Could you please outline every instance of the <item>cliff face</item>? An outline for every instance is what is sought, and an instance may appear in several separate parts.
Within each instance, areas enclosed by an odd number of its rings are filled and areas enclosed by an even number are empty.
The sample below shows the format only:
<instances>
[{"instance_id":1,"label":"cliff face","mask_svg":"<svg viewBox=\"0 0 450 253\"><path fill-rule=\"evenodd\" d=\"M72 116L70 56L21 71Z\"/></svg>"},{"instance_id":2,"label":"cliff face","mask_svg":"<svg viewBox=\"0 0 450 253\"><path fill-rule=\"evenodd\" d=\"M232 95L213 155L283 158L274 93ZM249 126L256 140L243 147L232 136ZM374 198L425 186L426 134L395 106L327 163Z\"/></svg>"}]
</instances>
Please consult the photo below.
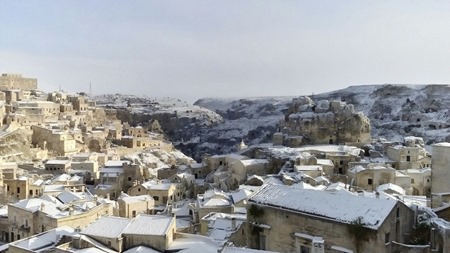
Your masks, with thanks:
<instances>
[{"instance_id":1,"label":"cliff face","mask_svg":"<svg viewBox=\"0 0 450 253\"><path fill-rule=\"evenodd\" d=\"M174 100L159 101L147 98L140 99L133 96L110 95L104 98L103 106L117 109L118 118L132 123L146 125L150 119L158 119L166 135L177 147L187 154L198 159L205 153L214 154L232 152L236 150L236 146L242 139L247 144L258 144L272 141L272 136L277 130L278 124L288 115L293 113L292 100L300 96L286 97L235 98L204 98L197 101L194 106ZM402 141L404 136L412 135L422 137L427 144L440 141L450 141L450 87L446 85L424 85L418 86L396 85L367 85L365 86L352 86L345 89L310 96L311 102L318 111L326 109L327 105L324 101L342 101L353 105L354 112L361 112L370 119L371 133L373 138L381 137L396 141Z\"/></svg>"},{"instance_id":2,"label":"cliff face","mask_svg":"<svg viewBox=\"0 0 450 253\"><path fill-rule=\"evenodd\" d=\"M349 143L366 144L371 142L370 125L370 120L361 112L355 111L354 106L341 101L336 101L322 100L314 102L308 97L293 98L288 111L285 115L284 120L279 121L279 129L280 133L274 136L273 143L277 145L282 145L294 147L311 144L345 144Z\"/></svg>"}]
</instances>

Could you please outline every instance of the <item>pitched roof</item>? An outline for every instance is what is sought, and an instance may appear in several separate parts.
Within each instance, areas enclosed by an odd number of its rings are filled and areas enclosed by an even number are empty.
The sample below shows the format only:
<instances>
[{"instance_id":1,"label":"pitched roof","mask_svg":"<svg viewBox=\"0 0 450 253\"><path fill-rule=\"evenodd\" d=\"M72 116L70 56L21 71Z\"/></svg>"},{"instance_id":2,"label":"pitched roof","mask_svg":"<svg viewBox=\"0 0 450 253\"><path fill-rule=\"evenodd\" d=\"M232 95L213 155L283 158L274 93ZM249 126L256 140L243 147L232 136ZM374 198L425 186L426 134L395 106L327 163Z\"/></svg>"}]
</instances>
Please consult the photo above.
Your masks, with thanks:
<instances>
[{"instance_id":1,"label":"pitched roof","mask_svg":"<svg viewBox=\"0 0 450 253\"><path fill-rule=\"evenodd\" d=\"M322 191L302 189L283 185L266 184L251 196L249 201L277 208L289 209L293 211L332 219L344 223L350 223L363 216L363 221L368 228L377 229L384 221L391 211L396 206L397 201L392 199L378 198L371 198L355 195L348 192L338 191Z\"/></svg>"},{"instance_id":2,"label":"pitched roof","mask_svg":"<svg viewBox=\"0 0 450 253\"><path fill-rule=\"evenodd\" d=\"M102 217L91 224L79 233L90 236L95 236L109 238L117 238L121 235L123 230L129 225L130 219L118 217L114 217L112 216L108 217L104 216L106 217Z\"/></svg>"},{"instance_id":3,"label":"pitched roof","mask_svg":"<svg viewBox=\"0 0 450 253\"><path fill-rule=\"evenodd\" d=\"M170 226L174 221L174 217L165 216L159 215L152 215L140 214L135 218L134 218L128 226L123 230L123 234L129 234L150 235L166 235Z\"/></svg>"}]
</instances>

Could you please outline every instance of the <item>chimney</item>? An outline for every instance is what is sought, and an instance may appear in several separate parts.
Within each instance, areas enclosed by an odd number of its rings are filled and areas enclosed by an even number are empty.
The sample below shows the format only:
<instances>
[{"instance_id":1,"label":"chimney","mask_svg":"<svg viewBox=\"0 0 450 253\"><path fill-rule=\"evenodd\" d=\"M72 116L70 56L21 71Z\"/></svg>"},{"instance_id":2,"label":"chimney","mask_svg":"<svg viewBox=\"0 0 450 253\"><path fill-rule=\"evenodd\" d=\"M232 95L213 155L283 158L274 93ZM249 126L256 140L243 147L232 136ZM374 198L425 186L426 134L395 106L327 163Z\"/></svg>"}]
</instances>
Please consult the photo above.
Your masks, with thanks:
<instances>
[{"instance_id":1,"label":"chimney","mask_svg":"<svg viewBox=\"0 0 450 253\"><path fill-rule=\"evenodd\" d=\"M110 200L110 194L108 192L106 195L106 199L109 200Z\"/></svg>"},{"instance_id":2,"label":"chimney","mask_svg":"<svg viewBox=\"0 0 450 253\"><path fill-rule=\"evenodd\" d=\"M43 203L41 203L40 207L40 211L44 212L45 210L45 204Z\"/></svg>"},{"instance_id":3,"label":"chimney","mask_svg":"<svg viewBox=\"0 0 450 253\"><path fill-rule=\"evenodd\" d=\"M70 207L69 208L69 216L75 215L74 214L74 210L72 206Z\"/></svg>"},{"instance_id":4,"label":"chimney","mask_svg":"<svg viewBox=\"0 0 450 253\"><path fill-rule=\"evenodd\" d=\"M375 193L377 199L379 199L380 195L380 193L378 192Z\"/></svg>"},{"instance_id":5,"label":"chimney","mask_svg":"<svg viewBox=\"0 0 450 253\"><path fill-rule=\"evenodd\" d=\"M231 228L233 231L236 230L236 219L234 216L231 220Z\"/></svg>"}]
</instances>

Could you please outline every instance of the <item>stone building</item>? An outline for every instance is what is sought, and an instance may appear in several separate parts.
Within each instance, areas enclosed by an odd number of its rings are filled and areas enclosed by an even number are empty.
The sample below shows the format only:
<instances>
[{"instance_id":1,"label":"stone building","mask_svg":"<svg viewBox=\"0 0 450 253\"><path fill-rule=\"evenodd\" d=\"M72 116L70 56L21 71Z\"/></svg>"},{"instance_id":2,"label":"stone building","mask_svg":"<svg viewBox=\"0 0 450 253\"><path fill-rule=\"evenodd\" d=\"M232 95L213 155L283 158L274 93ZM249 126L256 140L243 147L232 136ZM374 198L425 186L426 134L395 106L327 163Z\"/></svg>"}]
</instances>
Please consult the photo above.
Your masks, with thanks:
<instances>
[{"instance_id":1,"label":"stone building","mask_svg":"<svg viewBox=\"0 0 450 253\"><path fill-rule=\"evenodd\" d=\"M43 149L47 149L50 151L52 151L58 155L63 156L71 155L77 152L76 146L76 142L73 138L73 136L69 135L66 131L59 129L52 129L50 126L48 127L33 125L32 128L33 132L32 139L32 144Z\"/></svg>"},{"instance_id":2,"label":"stone building","mask_svg":"<svg viewBox=\"0 0 450 253\"><path fill-rule=\"evenodd\" d=\"M315 103L308 97L300 97L293 100L287 113L284 120L279 123L279 133L276 133L273 138L274 145L283 145L293 147L309 144L349 144L361 146L371 142L371 130L370 121L362 112L355 112L353 105L344 102L323 100Z\"/></svg>"},{"instance_id":3,"label":"stone building","mask_svg":"<svg viewBox=\"0 0 450 253\"><path fill-rule=\"evenodd\" d=\"M8 216L10 227L10 240L12 241L33 235L55 228L62 226L68 226L74 228L84 228L97 219L99 216L113 214L113 206L108 202L98 200L94 198L75 202L69 205L65 205L56 198L47 196L39 198L25 199L13 204L8 204Z\"/></svg>"},{"instance_id":4,"label":"stone building","mask_svg":"<svg viewBox=\"0 0 450 253\"><path fill-rule=\"evenodd\" d=\"M247 222L249 231L247 235L247 246L252 248L275 251L288 252L391 252L392 242L405 242L405 236L412 231L414 212L400 201L380 197L374 198L365 197L342 191L333 192L301 189L282 185L268 184L263 186L250 197L247 206ZM323 251L313 251L319 248Z\"/></svg>"},{"instance_id":5,"label":"stone building","mask_svg":"<svg viewBox=\"0 0 450 253\"><path fill-rule=\"evenodd\" d=\"M122 252L139 245L143 245L151 247L161 252L167 250L174 239L175 235L176 221L174 217L170 217L158 215L151 215L139 214L138 216L132 219L113 217L102 217L80 232L82 233L80 234L88 236L112 249L116 252Z\"/></svg>"},{"instance_id":6,"label":"stone building","mask_svg":"<svg viewBox=\"0 0 450 253\"><path fill-rule=\"evenodd\" d=\"M448 182L450 181L450 143L438 143L432 145L432 158L431 181L432 209L438 207L442 204L439 194L446 193L450 192L450 186Z\"/></svg>"},{"instance_id":7,"label":"stone building","mask_svg":"<svg viewBox=\"0 0 450 253\"><path fill-rule=\"evenodd\" d=\"M388 157L396 163L392 165L395 169L401 170L412 169L418 169L431 166L431 158L423 147L411 147L400 145L395 145L397 146L392 146L388 148L387 153Z\"/></svg>"},{"instance_id":8,"label":"stone building","mask_svg":"<svg viewBox=\"0 0 450 253\"><path fill-rule=\"evenodd\" d=\"M128 218L133 218L140 214L152 214L154 206L154 200L150 195L129 196L123 192L117 200L118 204L118 216Z\"/></svg>"},{"instance_id":9,"label":"stone building","mask_svg":"<svg viewBox=\"0 0 450 253\"><path fill-rule=\"evenodd\" d=\"M14 89L31 90L36 90L37 88L37 79L35 78L25 78L20 74L3 73L0 77L0 90Z\"/></svg>"},{"instance_id":10,"label":"stone building","mask_svg":"<svg viewBox=\"0 0 450 253\"><path fill-rule=\"evenodd\" d=\"M153 197L156 206L166 205L173 202L178 200L181 198L180 193L177 188L178 184L166 181L160 180L151 180L146 182L137 184L128 189L128 193L130 196L149 195Z\"/></svg>"}]
</instances>

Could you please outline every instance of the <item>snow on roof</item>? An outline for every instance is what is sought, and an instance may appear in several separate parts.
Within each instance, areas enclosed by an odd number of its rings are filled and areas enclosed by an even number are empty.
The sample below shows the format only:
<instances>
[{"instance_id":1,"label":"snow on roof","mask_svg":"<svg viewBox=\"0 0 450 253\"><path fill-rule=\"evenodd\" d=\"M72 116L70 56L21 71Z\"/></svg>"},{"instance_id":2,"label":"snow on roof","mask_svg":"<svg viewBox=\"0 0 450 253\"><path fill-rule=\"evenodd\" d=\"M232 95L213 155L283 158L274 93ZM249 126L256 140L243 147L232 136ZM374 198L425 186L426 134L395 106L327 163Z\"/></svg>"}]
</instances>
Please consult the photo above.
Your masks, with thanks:
<instances>
[{"instance_id":1,"label":"snow on roof","mask_svg":"<svg viewBox=\"0 0 450 253\"><path fill-rule=\"evenodd\" d=\"M350 154L355 156L359 156L361 149L353 146L339 145L315 145L311 146L306 146L295 148L291 148L282 146L272 147L267 149L276 155L285 156L290 156L297 155L302 152L317 153L333 153Z\"/></svg>"},{"instance_id":2,"label":"snow on roof","mask_svg":"<svg viewBox=\"0 0 450 253\"><path fill-rule=\"evenodd\" d=\"M64 190L64 191L59 194L58 194L56 198L61 201L61 202L65 204L69 203L73 201L76 201L81 200L85 198L85 196L83 196L83 193L77 193L66 190Z\"/></svg>"},{"instance_id":3,"label":"snow on roof","mask_svg":"<svg viewBox=\"0 0 450 253\"><path fill-rule=\"evenodd\" d=\"M333 162L331 161L333 160L327 159L317 159L317 164L320 165L325 165L334 166Z\"/></svg>"},{"instance_id":4,"label":"snow on roof","mask_svg":"<svg viewBox=\"0 0 450 253\"><path fill-rule=\"evenodd\" d=\"M65 185L45 185L43 191L45 193L52 192L56 192L63 191L65 189L64 186Z\"/></svg>"},{"instance_id":5,"label":"snow on roof","mask_svg":"<svg viewBox=\"0 0 450 253\"><path fill-rule=\"evenodd\" d=\"M450 143L446 142L442 142L440 143L436 143L431 146L446 147L450 147Z\"/></svg>"},{"instance_id":6,"label":"snow on roof","mask_svg":"<svg viewBox=\"0 0 450 253\"><path fill-rule=\"evenodd\" d=\"M122 253L160 253L160 251L155 250L151 248L143 246L137 246L139 247L135 247L127 250Z\"/></svg>"},{"instance_id":7,"label":"snow on roof","mask_svg":"<svg viewBox=\"0 0 450 253\"><path fill-rule=\"evenodd\" d=\"M295 165L294 167L296 171L322 171L322 166L318 165Z\"/></svg>"},{"instance_id":8,"label":"snow on roof","mask_svg":"<svg viewBox=\"0 0 450 253\"><path fill-rule=\"evenodd\" d=\"M106 162L104 166L107 167L123 167L125 163L126 164L130 164L130 161L124 160L117 161L111 160L110 160Z\"/></svg>"},{"instance_id":9,"label":"snow on roof","mask_svg":"<svg viewBox=\"0 0 450 253\"><path fill-rule=\"evenodd\" d=\"M171 225L175 220L175 218L167 216L159 215L154 215L138 214L138 216L132 220L130 224L123 230L122 234L153 235L166 235Z\"/></svg>"},{"instance_id":10,"label":"snow on roof","mask_svg":"<svg viewBox=\"0 0 450 253\"><path fill-rule=\"evenodd\" d=\"M130 203L136 203L141 202L154 201L154 199L149 195L141 195L137 196L121 196L119 199L123 200L124 202L129 204Z\"/></svg>"},{"instance_id":11,"label":"snow on roof","mask_svg":"<svg viewBox=\"0 0 450 253\"><path fill-rule=\"evenodd\" d=\"M333 192L327 191L305 190L283 185L266 184L252 196L249 201L277 208L289 209L293 211L321 217L330 218L345 223L350 223L362 216L367 227L374 229L378 229L395 206L397 201L392 199L374 198L369 198L362 196L355 195L338 191Z\"/></svg>"},{"instance_id":12,"label":"snow on roof","mask_svg":"<svg viewBox=\"0 0 450 253\"><path fill-rule=\"evenodd\" d=\"M64 165L70 163L70 160L49 160L45 163L46 165L49 164Z\"/></svg>"},{"instance_id":13,"label":"snow on roof","mask_svg":"<svg viewBox=\"0 0 450 253\"><path fill-rule=\"evenodd\" d=\"M249 157L241 155L234 153L230 153L232 154L227 154L225 157L228 159L242 160L246 159L250 158Z\"/></svg>"},{"instance_id":14,"label":"snow on roof","mask_svg":"<svg viewBox=\"0 0 450 253\"><path fill-rule=\"evenodd\" d=\"M94 222L80 232L82 234L89 236L93 236L109 238L117 238L121 235L123 230L129 225L130 219L118 217L108 216L104 216Z\"/></svg>"},{"instance_id":15,"label":"snow on roof","mask_svg":"<svg viewBox=\"0 0 450 253\"><path fill-rule=\"evenodd\" d=\"M267 159L248 159L246 160L240 160L241 163L245 166L255 165L260 164L265 164L269 163Z\"/></svg>"},{"instance_id":16,"label":"snow on roof","mask_svg":"<svg viewBox=\"0 0 450 253\"><path fill-rule=\"evenodd\" d=\"M227 246L225 246L221 252L224 253L278 253L274 251L259 250L246 248L242 248Z\"/></svg>"},{"instance_id":17,"label":"snow on roof","mask_svg":"<svg viewBox=\"0 0 450 253\"><path fill-rule=\"evenodd\" d=\"M252 191L244 189L239 189L238 191L232 192L231 193L231 197L233 198L233 202L236 203L241 201L244 200L248 199L248 198L252 193Z\"/></svg>"},{"instance_id":18,"label":"snow on roof","mask_svg":"<svg viewBox=\"0 0 450 253\"><path fill-rule=\"evenodd\" d=\"M26 238L22 240L11 243L16 247L35 252L47 252L48 248L53 248L63 235L74 235L75 233L74 229L70 227L65 226L63 227L59 227L31 237Z\"/></svg>"},{"instance_id":19,"label":"snow on roof","mask_svg":"<svg viewBox=\"0 0 450 253\"><path fill-rule=\"evenodd\" d=\"M48 201L44 199L34 198L30 198L32 199L27 199L21 200L13 204L11 204L12 206L17 207L23 209L30 210L28 211L34 212L40 209L41 205L44 205L47 212L48 207L54 207L55 205L55 203Z\"/></svg>"},{"instance_id":20,"label":"snow on roof","mask_svg":"<svg viewBox=\"0 0 450 253\"><path fill-rule=\"evenodd\" d=\"M215 241L211 238L204 236L193 234L177 233L177 238L175 238L169 246L168 251L174 251L179 250L178 253L196 253L200 252L205 253L217 253L220 247L219 243Z\"/></svg>"},{"instance_id":21,"label":"snow on roof","mask_svg":"<svg viewBox=\"0 0 450 253\"><path fill-rule=\"evenodd\" d=\"M153 180L151 180L141 184L142 186L148 190L167 190L173 185L174 185L173 183L163 182L160 181L160 182Z\"/></svg>"},{"instance_id":22,"label":"snow on roof","mask_svg":"<svg viewBox=\"0 0 450 253\"><path fill-rule=\"evenodd\" d=\"M394 191L399 194L404 195L405 195L405 190L401 187L397 185L391 183L387 183L387 184L380 185L377 187L377 191L383 191L390 190Z\"/></svg>"},{"instance_id":23,"label":"snow on roof","mask_svg":"<svg viewBox=\"0 0 450 253\"><path fill-rule=\"evenodd\" d=\"M192 168L202 168L203 167L203 163L193 163L188 165Z\"/></svg>"},{"instance_id":24,"label":"snow on roof","mask_svg":"<svg viewBox=\"0 0 450 253\"><path fill-rule=\"evenodd\" d=\"M71 177L70 175L66 174L60 174L62 175L57 175L59 176L55 177L53 181L58 182L64 182L70 179Z\"/></svg>"}]
</instances>

